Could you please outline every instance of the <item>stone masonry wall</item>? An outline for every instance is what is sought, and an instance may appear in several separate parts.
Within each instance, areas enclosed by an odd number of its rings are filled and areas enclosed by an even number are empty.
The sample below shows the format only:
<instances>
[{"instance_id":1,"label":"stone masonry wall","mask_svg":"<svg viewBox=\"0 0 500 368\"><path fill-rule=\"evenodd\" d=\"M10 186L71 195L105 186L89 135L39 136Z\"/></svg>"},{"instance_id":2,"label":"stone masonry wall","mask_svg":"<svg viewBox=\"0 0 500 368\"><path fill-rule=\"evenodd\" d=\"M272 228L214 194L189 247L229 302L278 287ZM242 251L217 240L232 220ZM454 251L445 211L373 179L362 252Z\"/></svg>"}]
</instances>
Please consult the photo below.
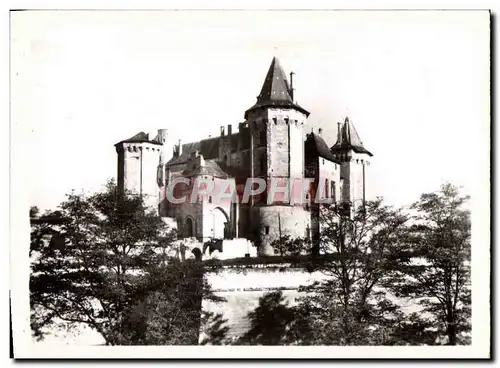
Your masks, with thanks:
<instances>
[{"instance_id":1,"label":"stone masonry wall","mask_svg":"<svg viewBox=\"0 0 500 368\"><path fill-rule=\"evenodd\" d=\"M275 240L279 239L280 235L283 236L289 235L293 238L301 238L306 237L307 228L310 227L310 212L299 206L281 206L276 205L272 206L255 207L256 215L259 221L260 239L260 254L265 255L275 255L274 251L270 244Z\"/></svg>"},{"instance_id":2,"label":"stone masonry wall","mask_svg":"<svg viewBox=\"0 0 500 368\"><path fill-rule=\"evenodd\" d=\"M146 204L156 210L159 202L159 188L157 182L157 168L160 156L161 146L147 143L129 143L125 142L119 149L118 155L119 157L118 162L120 166L118 170L118 184L127 190L144 196Z\"/></svg>"},{"instance_id":3,"label":"stone masonry wall","mask_svg":"<svg viewBox=\"0 0 500 368\"><path fill-rule=\"evenodd\" d=\"M297 289L301 286L309 285L324 278L323 274L317 271L310 273L304 268L295 267L285 264L279 265L256 265L246 268L242 266L235 268L225 267L220 271L206 274L206 278L217 296L225 298L224 302L215 302L204 300L201 306L205 312L220 313L227 322L229 329L227 337L234 338L242 336L250 327L250 321L247 315L259 305L259 298L272 291L282 290L284 299L291 304L296 303L301 294ZM204 331L207 326L202 326L200 333L200 342L206 337Z\"/></svg>"},{"instance_id":4,"label":"stone masonry wall","mask_svg":"<svg viewBox=\"0 0 500 368\"><path fill-rule=\"evenodd\" d=\"M267 159L268 167L268 176L273 177L289 177L289 152L290 148L289 143L289 126L287 125L280 119L277 123L269 122L268 125L268 161Z\"/></svg>"}]
</instances>

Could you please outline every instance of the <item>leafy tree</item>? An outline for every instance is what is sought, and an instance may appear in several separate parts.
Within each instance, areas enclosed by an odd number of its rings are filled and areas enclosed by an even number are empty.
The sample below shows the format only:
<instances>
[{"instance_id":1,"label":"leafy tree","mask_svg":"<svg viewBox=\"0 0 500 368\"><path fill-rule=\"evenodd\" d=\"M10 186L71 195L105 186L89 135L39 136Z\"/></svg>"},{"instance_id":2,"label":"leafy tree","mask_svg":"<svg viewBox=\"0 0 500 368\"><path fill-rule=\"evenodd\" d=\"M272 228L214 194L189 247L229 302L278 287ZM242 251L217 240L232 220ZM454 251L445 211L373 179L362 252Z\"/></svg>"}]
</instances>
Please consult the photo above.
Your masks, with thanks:
<instances>
[{"instance_id":1,"label":"leafy tree","mask_svg":"<svg viewBox=\"0 0 500 368\"><path fill-rule=\"evenodd\" d=\"M31 206L30 209L30 213L29 211L30 218L37 217L39 215L39 211L40 212L38 207L36 206Z\"/></svg>"},{"instance_id":2,"label":"leafy tree","mask_svg":"<svg viewBox=\"0 0 500 368\"><path fill-rule=\"evenodd\" d=\"M313 344L338 345L373 344L385 344L390 338L395 321L402 317L398 306L391 301L386 292L381 287L383 280L393 266L394 259L393 254L404 237L408 218L402 211L383 204L382 200L378 199L354 210L352 216L347 216L344 207L335 204L324 206L321 210L321 233L319 246L323 253L333 255L329 257L323 256L324 260L315 266L325 275L325 279L302 289L308 293L301 302L305 320L309 320L310 330L315 333L309 337Z\"/></svg>"},{"instance_id":3,"label":"leafy tree","mask_svg":"<svg viewBox=\"0 0 500 368\"><path fill-rule=\"evenodd\" d=\"M293 238L289 235L285 235L280 238L273 241L270 245L273 247L275 254L279 254L281 257L286 256L298 256L301 254L307 254L311 248L310 243L307 239L301 238Z\"/></svg>"},{"instance_id":4,"label":"leafy tree","mask_svg":"<svg viewBox=\"0 0 500 368\"><path fill-rule=\"evenodd\" d=\"M290 325L295 321L295 311L284 298L281 291L267 293L259 299L259 306L248 314L251 326L249 330L235 343L238 345L283 345L288 343L287 335Z\"/></svg>"},{"instance_id":5,"label":"leafy tree","mask_svg":"<svg viewBox=\"0 0 500 368\"><path fill-rule=\"evenodd\" d=\"M202 324L204 327L204 331L205 337L200 341L200 345L229 345L233 343L233 339L230 338L226 335L229 331L229 327L227 324L227 319L224 319L222 314L206 311L202 311Z\"/></svg>"},{"instance_id":6,"label":"leafy tree","mask_svg":"<svg viewBox=\"0 0 500 368\"><path fill-rule=\"evenodd\" d=\"M418 202L411 207L417 211L411 231L411 241L405 250L405 256L400 258L400 265L389 285L398 296L418 298L422 308L421 315L426 315L429 324L433 324L439 334L447 336L447 343L451 345L471 343L466 333L470 331L470 306L471 300L470 277L470 212L465 207L469 197L461 194L458 188L448 183L443 185L437 192L423 194Z\"/></svg>"},{"instance_id":7,"label":"leafy tree","mask_svg":"<svg viewBox=\"0 0 500 368\"><path fill-rule=\"evenodd\" d=\"M59 206L59 211L48 213L43 217L51 221L40 221L33 225L30 252L33 258L30 282L30 298L32 313L32 326L35 335L41 338L45 329L60 320L71 326L85 324L98 331L109 345L123 344L184 343L197 340L199 318L193 318L195 308L198 314L202 296L210 292L200 272L198 263L192 262L180 265L174 262L169 255L175 235L154 212L150 212L144 207L142 199L138 196L127 193L119 194L114 183L109 182L105 191L88 196L72 194ZM55 233L59 241L46 241L47 236L54 238Z\"/></svg>"},{"instance_id":8,"label":"leafy tree","mask_svg":"<svg viewBox=\"0 0 500 368\"><path fill-rule=\"evenodd\" d=\"M153 271L149 276L144 279L145 283L141 285L142 291L135 294L135 302L128 307L121 320L122 344L149 345L197 345L201 320L201 308L203 295L213 299L217 298L208 295L208 286L203 278L203 270L199 262L190 259L185 261L171 260L165 269L159 268ZM214 329L214 320L210 326ZM219 335L225 332L220 330Z\"/></svg>"}]
</instances>

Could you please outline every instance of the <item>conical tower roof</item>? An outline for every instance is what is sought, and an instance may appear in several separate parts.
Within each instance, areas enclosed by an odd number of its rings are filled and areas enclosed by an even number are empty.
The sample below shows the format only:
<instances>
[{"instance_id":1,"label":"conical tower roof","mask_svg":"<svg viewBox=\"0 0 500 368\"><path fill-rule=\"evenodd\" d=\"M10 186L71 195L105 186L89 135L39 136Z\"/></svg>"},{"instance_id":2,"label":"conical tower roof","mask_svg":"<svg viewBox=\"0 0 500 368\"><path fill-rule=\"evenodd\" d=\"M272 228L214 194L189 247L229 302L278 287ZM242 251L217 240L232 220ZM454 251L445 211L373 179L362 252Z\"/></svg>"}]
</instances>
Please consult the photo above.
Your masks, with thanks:
<instances>
[{"instance_id":1,"label":"conical tower roof","mask_svg":"<svg viewBox=\"0 0 500 368\"><path fill-rule=\"evenodd\" d=\"M246 111L245 116L246 119L248 113L254 109L266 107L275 107L292 108L304 113L307 117L310 113L301 107L293 101L290 86L278 59L275 56L272 61L264 82L256 104Z\"/></svg>"},{"instance_id":2,"label":"conical tower roof","mask_svg":"<svg viewBox=\"0 0 500 368\"><path fill-rule=\"evenodd\" d=\"M339 153L346 152L352 150L357 153L364 153L373 156L368 150L364 148L363 144L352 122L346 117L344 122L339 124L339 129L336 143L330 149L332 153Z\"/></svg>"}]
</instances>

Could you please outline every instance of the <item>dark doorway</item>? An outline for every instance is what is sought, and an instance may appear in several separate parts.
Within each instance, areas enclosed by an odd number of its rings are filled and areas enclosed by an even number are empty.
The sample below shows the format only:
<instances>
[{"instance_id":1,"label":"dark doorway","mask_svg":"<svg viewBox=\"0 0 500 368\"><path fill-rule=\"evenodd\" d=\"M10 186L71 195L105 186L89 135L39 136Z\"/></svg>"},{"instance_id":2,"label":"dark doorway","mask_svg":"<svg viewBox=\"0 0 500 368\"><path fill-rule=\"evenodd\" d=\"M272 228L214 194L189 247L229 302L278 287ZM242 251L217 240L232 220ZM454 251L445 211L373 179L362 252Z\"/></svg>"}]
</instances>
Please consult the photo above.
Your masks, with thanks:
<instances>
[{"instance_id":1,"label":"dark doorway","mask_svg":"<svg viewBox=\"0 0 500 368\"><path fill-rule=\"evenodd\" d=\"M194 227L194 223L192 219L191 218L187 218L186 221L186 236L190 238L190 237L194 237L195 235Z\"/></svg>"}]
</instances>

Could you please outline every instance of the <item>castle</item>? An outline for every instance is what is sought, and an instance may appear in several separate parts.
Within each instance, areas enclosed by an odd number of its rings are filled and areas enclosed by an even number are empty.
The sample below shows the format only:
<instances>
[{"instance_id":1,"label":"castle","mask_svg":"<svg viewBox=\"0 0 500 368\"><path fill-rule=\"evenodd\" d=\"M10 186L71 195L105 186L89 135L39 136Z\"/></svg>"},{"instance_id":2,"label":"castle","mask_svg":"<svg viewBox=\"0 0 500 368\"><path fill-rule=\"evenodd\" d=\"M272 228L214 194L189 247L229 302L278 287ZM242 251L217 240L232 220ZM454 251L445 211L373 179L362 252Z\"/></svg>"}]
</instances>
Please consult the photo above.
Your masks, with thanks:
<instances>
[{"instance_id":1,"label":"castle","mask_svg":"<svg viewBox=\"0 0 500 368\"><path fill-rule=\"evenodd\" d=\"M347 118L338 125L337 141L330 147L323 138L321 130L304 134L304 126L310 113L294 101L293 72L289 82L276 56L272 61L256 103L244 112L244 122L238 123L238 131L234 133L231 125L220 128L220 136L189 143L182 143L169 136L167 129L159 129L156 134L139 133L115 145L118 157L118 187L142 194L147 204L157 209L159 216L174 224L183 238L195 238L200 241L245 238L252 243L258 255L274 255L273 241L285 235L295 238L317 239L320 230L318 196L345 204L351 209L366 199L367 170L372 154L364 147L352 122ZM193 195L194 184L198 178L216 188L237 188L238 193L248 184L248 180L259 178L268 183L293 183L309 179L312 187L306 191L305 200L294 204L291 185L285 189L274 188L282 194L269 196L269 188L260 197L252 196L249 202L230 200L217 200L210 194L199 196L195 192L196 200L174 203L168 198ZM247 252L239 256L250 256ZM169 187L173 190L169 197Z\"/></svg>"}]
</instances>

